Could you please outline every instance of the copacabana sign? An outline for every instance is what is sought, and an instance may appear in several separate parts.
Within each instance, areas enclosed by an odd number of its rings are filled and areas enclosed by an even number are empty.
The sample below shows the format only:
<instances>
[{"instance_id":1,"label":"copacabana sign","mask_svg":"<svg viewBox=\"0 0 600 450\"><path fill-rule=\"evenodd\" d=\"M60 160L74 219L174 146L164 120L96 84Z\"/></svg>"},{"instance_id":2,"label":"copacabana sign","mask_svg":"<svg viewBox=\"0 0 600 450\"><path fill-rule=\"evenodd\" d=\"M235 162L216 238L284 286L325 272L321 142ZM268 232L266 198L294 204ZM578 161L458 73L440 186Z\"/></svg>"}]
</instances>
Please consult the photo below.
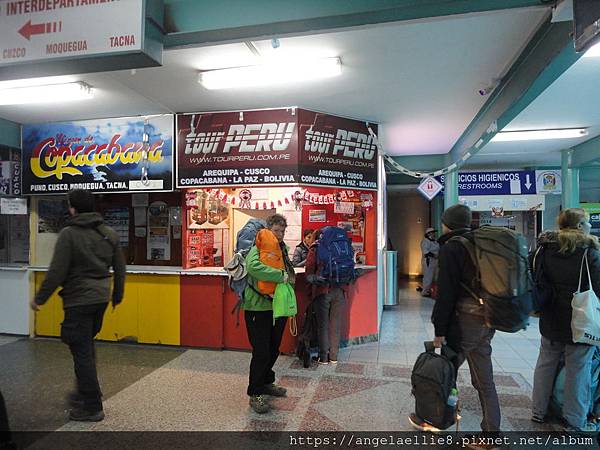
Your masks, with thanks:
<instances>
[{"instance_id":1,"label":"copacabana sign","mask_svg":"<svg viewBox=\"0 0 600 450\"><path fill-rule=\"evenodd\" d=\"M172 190L173 140L173 115L146 118L124 118L24 126L22 139L23 157L23 194L66 192L77 187L97 192L110 192Z\"/></svg>"}]
</instances>

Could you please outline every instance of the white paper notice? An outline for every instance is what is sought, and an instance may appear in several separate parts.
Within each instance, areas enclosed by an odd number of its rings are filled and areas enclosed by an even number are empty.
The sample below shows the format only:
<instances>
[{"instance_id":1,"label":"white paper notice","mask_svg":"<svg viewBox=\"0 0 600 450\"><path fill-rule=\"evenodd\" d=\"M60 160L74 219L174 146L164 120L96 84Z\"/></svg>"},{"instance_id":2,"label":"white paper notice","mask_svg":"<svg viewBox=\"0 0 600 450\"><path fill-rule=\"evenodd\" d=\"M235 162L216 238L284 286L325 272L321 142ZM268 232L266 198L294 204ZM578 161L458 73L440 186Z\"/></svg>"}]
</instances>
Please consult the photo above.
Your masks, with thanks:
<instances>
[{"instance_id":1,"label":"white paper notice","mask_svg":"<svg viewBox=\"0 0 600 450\"><path fill-rule=\"evenodd\" d=\"M510 183L510 188L511 194L521 194L521 184L520 180L511 180Z\"/></svg>"},{"instance_id":2,"label":"white paper notice","mask_svg":"<svg viewBox=\"0 0 600 450\"><path fill-rule=\"evenodd\" d=\"M0 213L4 215L27 215L27 200L24 198L0 198Z\"/></svg>"}]
</instances>

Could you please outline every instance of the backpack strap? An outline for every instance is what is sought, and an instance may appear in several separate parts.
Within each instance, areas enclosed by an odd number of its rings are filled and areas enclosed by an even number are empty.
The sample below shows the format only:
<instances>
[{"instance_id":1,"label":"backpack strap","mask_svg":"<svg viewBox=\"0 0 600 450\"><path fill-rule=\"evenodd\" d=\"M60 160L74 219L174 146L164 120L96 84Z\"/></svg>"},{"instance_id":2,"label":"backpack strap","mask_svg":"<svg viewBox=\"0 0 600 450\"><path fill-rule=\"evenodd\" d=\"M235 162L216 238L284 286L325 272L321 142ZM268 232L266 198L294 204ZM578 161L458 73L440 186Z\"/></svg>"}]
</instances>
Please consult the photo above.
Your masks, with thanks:
<instances>
[{"instance_id":1,"label":"backpack strap","mask_svg":"<svg viewBox=\"0 0 600 450\"><path fill-rule=\"evenodd\" d=\"M476 251L474 243L469 240L463 236L455 236L448 240L448 242L453 241L459 242L466 250L475 268L475 280L477 284L480 284L480 277L475 251ZM477 302L482 303L483 299L472 290L467 284L460 280L460 284Z\"/></svg>"}]
</instances>

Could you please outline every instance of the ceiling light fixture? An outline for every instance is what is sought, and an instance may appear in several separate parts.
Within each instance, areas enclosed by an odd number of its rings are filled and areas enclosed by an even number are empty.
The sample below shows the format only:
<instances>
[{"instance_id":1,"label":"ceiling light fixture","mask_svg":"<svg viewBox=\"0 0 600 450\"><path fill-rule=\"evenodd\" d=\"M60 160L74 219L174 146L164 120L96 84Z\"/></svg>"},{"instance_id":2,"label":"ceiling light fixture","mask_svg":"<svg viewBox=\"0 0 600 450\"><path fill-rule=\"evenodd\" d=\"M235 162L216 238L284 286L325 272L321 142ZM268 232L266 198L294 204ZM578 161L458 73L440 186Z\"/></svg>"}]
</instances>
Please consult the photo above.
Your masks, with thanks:
<instances>
[{"instance_id":1,"label":"ceiling light fixture","mask_svg":"<svg viewBox=\"0 0 600 450\"><path fill-rule=\"evenodd\" d=\"M537 140L565 139L566 138L579 138L588 135L588 132L586 128L571 128L569 129L550 129L534 130L512 131L499 132L492 138L491 142L512 141Z\"/></svg>"},{"instance_id":2,"label":"ceiling light fixture","mask_svg":"<svg viewBox=\"0 0 600 450\"><path fill-rule=\"evenodd\" d=\"M58 103L70 101L89 99L93 98L93 89L88 85L82 82L74 82L70 83L53 84L6 88L0 88L0 105L32 104L45 103Z\"/></svg>"},{"instance_id":3,"label":"ceiling light fixture","mask_svg":"<svg viewBox=\"0 0 600 450\"><path fill-rule=\"evenodd\" d=\"M583 57L599 57L600 55L600 42L595 44L586 51L583 55Z\"/></svg>"},{"instance_id":4,"label":"ceiling light fixture","mask_svg":"<svg viewBox=\"0 0 600 450\"><path fill-rule=\"evenodd\" d=\"M307 60L281 60L265 63L260 65L240 67L207 71L199 73L198 80L208 90L232 88L262 86L268 86L276 84L286 84L340 75L342 63L339 57Z\"/></svg>"}]
</instances>

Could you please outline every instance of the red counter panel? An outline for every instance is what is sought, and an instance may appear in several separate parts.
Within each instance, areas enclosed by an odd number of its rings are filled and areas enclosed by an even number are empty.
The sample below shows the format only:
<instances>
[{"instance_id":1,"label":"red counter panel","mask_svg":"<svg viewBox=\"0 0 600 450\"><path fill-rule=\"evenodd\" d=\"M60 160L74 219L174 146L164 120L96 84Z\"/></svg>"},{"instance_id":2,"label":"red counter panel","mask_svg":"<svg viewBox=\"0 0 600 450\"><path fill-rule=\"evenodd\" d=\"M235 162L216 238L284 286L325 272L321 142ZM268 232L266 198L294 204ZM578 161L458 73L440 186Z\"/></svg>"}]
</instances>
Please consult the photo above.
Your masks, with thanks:
<instances>
[{"instance_id":1,"label":"red counter panel","mask_svg":"<svg viewBox=\"0 0 600 450\"><path fill-rule=\"evenodd\" d=\"M220 276L181 276L180 286L181 304L180 310L181 320L181 345L214 348L223 348L223 323L223 289L227 279ZM230 289L225 286L226 291Z\"/></svg>"}]
</instances>

